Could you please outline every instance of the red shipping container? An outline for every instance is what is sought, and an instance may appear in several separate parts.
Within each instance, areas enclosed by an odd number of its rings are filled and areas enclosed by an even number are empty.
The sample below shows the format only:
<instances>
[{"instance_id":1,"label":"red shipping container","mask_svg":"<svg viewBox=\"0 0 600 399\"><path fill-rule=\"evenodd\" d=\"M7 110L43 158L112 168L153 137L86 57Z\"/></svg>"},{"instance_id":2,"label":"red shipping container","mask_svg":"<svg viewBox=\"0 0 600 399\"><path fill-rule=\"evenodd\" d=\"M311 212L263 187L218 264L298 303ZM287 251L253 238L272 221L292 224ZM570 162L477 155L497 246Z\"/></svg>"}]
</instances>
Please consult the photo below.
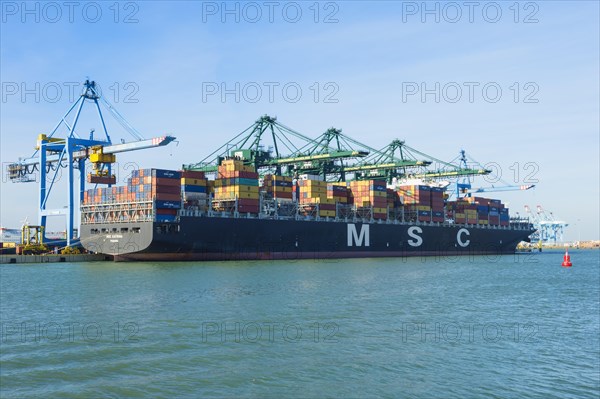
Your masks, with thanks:
<instances>
[{"instance_id":1,"label":"red shipping container","mask_svg":"<svg viewBox=\"0 0 600 399\"><path fill-rule=\"evenodd\" d=\"M180 201L181 199L181 195L179 194L159 193L155 193L155 198L156 200L167 201Z\"/></svg>"},{"instance_id":2,"label":"red shipping container","mask_svg":"<svg viewBox=\"0 0 600 399\"><path fill-rule=\"evenodd\" d=\"M170 178L152 178L152 184L156 186L175 186L179 187L181 184L181 180L178 178L174 179Z\"/></svg>"},{"instance_id":3,"label":"red shipping container","mask_svg":"<svg viewBox=\"0 0 600 399\"><path fill-rule=\"evenodd\" d=\"M155 193L176 194L179 194L181 190L180 186L173 186L159 185L157 185L153 187Z\"/></svg>"},{"instance_id":4,"label":"red shipping container","mask_svg":"<svg viewBox=\"0 0 600 399\"><path fill-rule=\"evenodd\" d=\"M156 209L156 214L165 215L177 215L177 209L170 209L158 208L160 209Z\"/></svg>"},{"instance_id":5,"label":"red shipping container","mask_svg":"<svg viewBox=\"0 0 600 399\"><path fill-rule=\"evenodd\" d=\"M181 177L184 178L201 179L205 179L205 172L199 171L181 171Z\"/></svg>"},{"instance_id":6,"label":"red shipping container","mask_svg":"<svg viewBox=\"0 0 600 399\"><path fill-rule=\"evenodd\" d=\"M238 206L243 205L254 205L258 206L259 202L259 200L257 199L238 199Z\"/></svg>"}]
</instances>

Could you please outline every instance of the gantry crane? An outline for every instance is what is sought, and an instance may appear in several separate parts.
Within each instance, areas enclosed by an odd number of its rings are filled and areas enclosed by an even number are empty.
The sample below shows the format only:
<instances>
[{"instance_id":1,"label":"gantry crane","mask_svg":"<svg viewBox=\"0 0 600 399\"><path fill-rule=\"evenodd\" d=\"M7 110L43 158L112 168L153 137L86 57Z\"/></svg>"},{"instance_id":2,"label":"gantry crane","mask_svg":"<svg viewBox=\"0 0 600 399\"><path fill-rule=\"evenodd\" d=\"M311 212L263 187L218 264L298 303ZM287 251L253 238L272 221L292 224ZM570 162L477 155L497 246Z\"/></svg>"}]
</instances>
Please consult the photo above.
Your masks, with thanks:
<instances>
[{"instance_id":1,"label":"gantry crane","mask_svg":"<svg viewBox=\"0 0 600 399\"><path fill-rule=\"evenodd\" d=\"M251 126L240 133L197 164L183 165L183 169L204 171L209 173L216 172L219 162L226 157L232 156L243 160L246 164L254 166L257 170L272 171L278 174L286 174L292 176L304 173L321 174L325 177L333 173L340 173L340 167L335 165L335 161L358 158L367 156L368 152L344 147L332 148L329 145L336 135L330 128L324 135L330 138L314 140L278 122L276 118L265 115L260 118ZM272 146L265 151L263 141L266 135L272 140ZM285 156L281 150L285 150L289 153Z\"/></svg>"},{"instance_id":2,"label":"gantry crane","mask_svg":"<svg viewBox=\"0 0 600 399\"><path fill-rule=\"evenodd\" d=\"M85 164L88 159L92 165L92 172L87 175L87 182L94 184L115 184L116 179L112 172L112 165L116 160L115 154L125 152L163 146L172 142L176 138L168 135L145 140L118 112L108 101L101 97L94 81L86 80L83 85L84 89L78 100L74 103L49 134L39 134L36 149L32 156L8 165L8 177L13 182L34 182L34 173L39 172L39 224L45 232L47 217L60 215L66 217L66 244L69 246L78 241L75 235L74 216L76 211L75 200L75 174L79 173L79 185L77 192L82 203L86 184ZM82 109L85 103L93 103L97 111L103 133L101 138L94 138L94 130L91 131L88 138L82 138L76 130ZM61 167L68 170L68 206L57 209L48 209L47 205ZM116 120L135 140L113 144L105 123L100 104L102 104ZM68 133L63 137L59 137L58 131L62 126L66 127ZM66 118L75 110L73 118L70 123Z\"/></svg>"},{"instance_id":3,"label":"gantry crane","mask_svg":"<svg viewBox=\"0 0 600 399\"><path fill-rule=\"evenodd\" d=\"M455 193L458 199L462 196L472 196L473 194L487 192L515 191L520 190L524 191L529 190L535 187L535 185L511 185L500 178L493 175L492 171L488 172L502 185L494 185L487 187L482 187L472 188L472 180L470 176L466 176L459 182L457 179L456 186L456 191ZM482 165L466 154L466 150L460 149L458 160L462 168L469 168L468 164L470 163L480 169L485 169Z\"/></svg>"},{"instance_id":4,"label":"gantry crane","mask_svg":"<svg viewBox=\"0 0 600 399\"><path fill-rule=\"evenodd\" d=\"M537 228L540 233L540 238L542 242L553 241L556 245L556 242L563 241L564 230L569 224L554 217L553 213L549 211L547 213L539 204L536 208L538 216L537 224Z\"/></svg>"},{"instance_id":5,"label":"gantry crane","mask_svg":"<svg viewBox=\"0 0 600 399\"><path fill-rule=\"evenodd\" d=\"M301 174L320 175L326 180L345 180L347 174L352 174L355 179L386 179L390 184L394 178L434 179L472 175L483 175L491 172L484 169L464 168L432 157L406 145L404 141L396 140L382 149L378 150L342 134L342 130L331 127L314 140L278 122L276 118L265 115L201 161L195 164L183 165L184 169L216 172L217 166L224 157L233 156L243 160L247 164L252 165L258 170L296 176ZM263 141L267 137L272 140L272 145L265 151ZM441 166L436 170L426 169L434 162ZM288 151L285 156L282 151Z\"/></svg>"},{"instance_id":6,"label":"gantry crane","mask_svg":"<svg viewBox=\"0 0 600 399\"><path fill-rule=\"evenodd\" d=\"M482 168L478 169L474 169L446 162L426 154L407 145L403 140L395 139L387 146L380 150L371 149L372 154L357 165L348 168L345 170L355 172L358 179L368 179L379 178L386 179L390 184L394 178L402 180L405 179L428 180L446 178L452 178L461 176L484 175L491 172ZM437 169L433 170L430 168L434 164L439 165Z\"/></svg>"}]
</instances>

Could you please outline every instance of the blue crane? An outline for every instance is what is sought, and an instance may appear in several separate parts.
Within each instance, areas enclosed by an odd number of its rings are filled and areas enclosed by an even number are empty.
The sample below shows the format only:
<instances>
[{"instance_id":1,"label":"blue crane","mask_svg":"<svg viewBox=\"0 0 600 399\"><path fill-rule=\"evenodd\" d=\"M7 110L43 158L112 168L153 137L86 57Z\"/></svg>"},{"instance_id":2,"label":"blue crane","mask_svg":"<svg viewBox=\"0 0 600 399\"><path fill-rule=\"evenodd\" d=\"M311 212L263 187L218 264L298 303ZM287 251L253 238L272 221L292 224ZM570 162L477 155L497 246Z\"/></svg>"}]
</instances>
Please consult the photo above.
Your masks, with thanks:
<instances>
[{"instance_id":1,"label":"blue crane","mask_svg":"<svg viewBox=\"0 0 600 399\"><path fill-rule=\"evenodd\" d=\"M509 191L528 190L535 187L535 185L511 185L498 178L498 181L503 184L499 186L481 187L473 188L471 182L471 178L467 176L461 181L456 181L456 195L458 199L462 196L470 196L475 193L492 192ZM478 162L468 157L464 149L461 149L458 160L462 168L468 168L468 161L470 161L479 167L484 168Z\"/></svg>"},{"instance_id":2,"label":"blue crane","mask_svg":"<svg viewBox=\"0 0 600 399\"><path fill-rule=\"evenodd\" d=\"M45 231L48 216L66 216L66 243L68 247L79 241L75 235L74 216L77 210L75 204L75 175L79 173L79 187L77 191L81 204L86 182L85 164L88 158L92 165L92 172L87 175L87 182L94 184L106 184L110 186L116 183L116 177L112 173L112 164L116 162L115 154L125 152L164 146L176 139L167 135L150 139L146 139L130 125L114 107L100 95L95 81L85 80L83 92L48 135L42 133L38 136L36 150L32 156L8 165L8 177L13 182L34 182L34 173L39 172L39 226ZM100 120L103 132L102 138L95 138L93 129L88 138L81 138L76 130L83 106L90 102L94 104ZM48 209L48 202L61 167L68 169L68 206L56 209ZM135 140L113 144L105 123L100 104L104 106L115 119ZM65 137L58 137L57 131L64 125L68 131ZM68 117L74 112L73 119L69 122Z\"/></svg>"}]
</instances>

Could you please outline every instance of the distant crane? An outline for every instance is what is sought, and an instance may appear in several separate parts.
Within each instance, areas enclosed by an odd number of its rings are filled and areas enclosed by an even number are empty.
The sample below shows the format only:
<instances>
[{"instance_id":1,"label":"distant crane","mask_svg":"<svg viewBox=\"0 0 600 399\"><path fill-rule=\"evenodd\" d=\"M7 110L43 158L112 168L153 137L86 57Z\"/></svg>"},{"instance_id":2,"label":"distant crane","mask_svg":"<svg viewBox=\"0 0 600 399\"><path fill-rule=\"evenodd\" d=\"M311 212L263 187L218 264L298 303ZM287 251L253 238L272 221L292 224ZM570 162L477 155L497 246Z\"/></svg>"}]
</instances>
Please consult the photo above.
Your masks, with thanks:
<instances>
[{"instance_id":1,"label":"distant crane","mask_svg":"<svg viewBox=\"0 0 600 399\"><path fill-rule=\"evenodd\" d=\"M8 177L13 182L31 182L36 180L32 176L39 171L39 225L45 232L47 216L66 216L66 243L68 247L78 240L75 234L74 222L75 206L75 194L74 187L76 170L80 179L78 191L80 201L83 201L83 194L85 190L85 163L88 158L92 164L93 172L87 175L87 182L94 184L105 184L109 186L116 183L116 179L112 172L112 164L116 162L116 153L152 148L166 145L174 141L176 137L168 136L145 139L126 121L108 101L101 97L94 81L85 80L84 89L78 100L74 103L49 134L39 134L35 153L31 156L8 165ZM81 138L76 129L85 102L92 102L96 107L104 135L101 139L94 138L94 130L90 131L89 138ZM47 203L61 167L68 169L68 206L57 209L47 209ZM136 141L113 144L107 130L100 103L112 114L115 119ZM68 131L65 137L56 137L58 129L64 125ZM76 112L71 122L66 120L75 108Z\"/></svg>"},{"instance_id":2,"label":"distant crane","mask_svg":"<svg viewBox=\"0 0 600 399\"><path fill-rule=\"evenodd\" d=\"M521 190L525 191L534 188L536 185L511 185L498 177L495 178L503 185L497 186L483 187L473 188L471 182L471 177L466 175L461 182L457 181L456 186L456 194L457 198L464 196L471 196L476 193L489 192L514 191ZM469 161L482 169L484 168L475 160L467 155L464 149L461 149L458 158L459 164L462 168L467 169Z\"/></svg>"},{"instance_id":3,"label":"distant crane","mask_svg":"<svg viewBox=\"0 0 600 399\"><path fill-rule=\"evenodd\" d=\"M536 241L541 242L547 242L551 241L554 243L563 241L564 230L569 224L556 218L555 218L552 212L547 212L539 205L537 205L535 213L531 211L529 206L525 204L525 210L534 226L538 230L531 236L532 242Z\"/></svg>"}]
</instances>

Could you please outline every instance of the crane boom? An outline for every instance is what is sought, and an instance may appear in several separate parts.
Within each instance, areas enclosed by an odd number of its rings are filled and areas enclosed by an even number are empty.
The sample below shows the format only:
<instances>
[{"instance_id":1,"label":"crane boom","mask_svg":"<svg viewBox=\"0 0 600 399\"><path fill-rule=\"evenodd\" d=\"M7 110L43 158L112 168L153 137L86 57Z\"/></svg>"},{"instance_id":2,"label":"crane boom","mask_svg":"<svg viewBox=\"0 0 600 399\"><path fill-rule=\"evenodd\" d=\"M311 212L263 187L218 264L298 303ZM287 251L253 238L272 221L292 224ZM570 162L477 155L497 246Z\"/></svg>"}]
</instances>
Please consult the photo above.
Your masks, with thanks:
<instances>
[{"instance_id":1,"label":"crane boom","mask_svg":"<svg viewBox=\"0 0 600 399\"><path fill-rule=\"evenodd\" d=\"M535 187L535 185L507 185L505 186L501 186L481 187L469 189L464 190L463 193L473 193L488 192L511 191L517 191L521 190L525 191L531 189Z\"/></svg>"},{"instance_id":2,"label":"crane boom","mask_svg":"<svg viewBox=\"0 0 600 399\"><path fill-rule=\"evenodd\" d=\"M150 139L125 143L116 144L112 144L108 142L104 142L105 144L94 143L95 147L101 146L104 154L114 154L137 150L153 148L167 145L174 141L176 138L172 136L163 136ZM40 158L36 156L17 161L9 165L9 170L15 170L22 169L23 166L28 166L40 164ZM90 154L89 150L86 150L73 151L73 159L78 159L76 160L87 158ZM50 163L57 162L60 158L60 153L55 153L50 155L46 156L46 163ZM56 139L52 141L57 145L64 142L64 140Z\"/></svg>"}]
</instances>

